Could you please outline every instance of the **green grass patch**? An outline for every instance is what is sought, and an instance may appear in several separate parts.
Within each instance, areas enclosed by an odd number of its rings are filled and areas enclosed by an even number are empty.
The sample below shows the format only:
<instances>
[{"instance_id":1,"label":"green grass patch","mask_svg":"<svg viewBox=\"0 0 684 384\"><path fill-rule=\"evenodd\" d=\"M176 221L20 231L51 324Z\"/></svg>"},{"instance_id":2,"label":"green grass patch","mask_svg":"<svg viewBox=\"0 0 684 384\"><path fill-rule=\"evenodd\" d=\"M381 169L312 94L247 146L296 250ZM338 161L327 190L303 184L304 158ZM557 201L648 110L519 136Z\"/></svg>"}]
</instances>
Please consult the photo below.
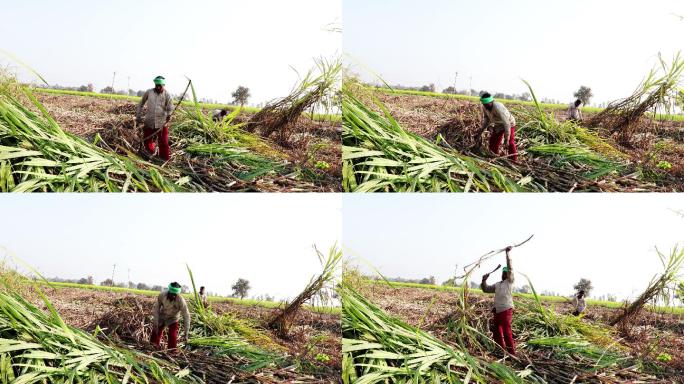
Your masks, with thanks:
<instances>
[{"instance_id":1,"label":"green grass patch","mask_svg":"<svg viewBox=\"0 0 684 384\"><path fill-rule=\"evenodd\" d=\"M461 292L462 288L459 286L449 286L402 282L390 282L393 287L400 288L413 288L433 290L445 292ZM624 304L623 302L616 302L590 299L586 299L586 305L600 306L613 309L622 308ZM677 315L684 314L684 308L680 307L670 307L660 306L656 307L650 306L646 306L651 311L661 313L668 313ZM541 301L552 303L568 302L567 298L559 296L550 296L538 295ZM535 299L534 294L518 293L513 293L514 297L522 298L531 300ZM470 288L470 292L478 295L491 296L475 288ZM375 280L367 279L366 281L373 284L387 284L384 280Z\"/></svg>"},{"instance_id":2,"label":"green grass patch","mask_svg":"<svg viewBox=\"0 0 684 384\"><path fill-rule=\"evenodd\" d=\"M160 292L152 290L144 290L120 287L115 287L72 283L58 282L50 282L49 285L55 287L102 291L105 292L118 292L149 296L154 297L158 296ZM228 302L241 305L250 306L258 306L266 308L278 308L284 305L284 302L249 299L243 299L226 297L208 296L208 302L219 303ZM310 311L318 313L337 314L341 314L341 309L338 307L314 306L306 306L305 304L304 308ZM193 293L187 293L182 295L188 299L193 297ZM39 281L36 284L45 285L49 283Z\"/></svg>"}]
</instances>

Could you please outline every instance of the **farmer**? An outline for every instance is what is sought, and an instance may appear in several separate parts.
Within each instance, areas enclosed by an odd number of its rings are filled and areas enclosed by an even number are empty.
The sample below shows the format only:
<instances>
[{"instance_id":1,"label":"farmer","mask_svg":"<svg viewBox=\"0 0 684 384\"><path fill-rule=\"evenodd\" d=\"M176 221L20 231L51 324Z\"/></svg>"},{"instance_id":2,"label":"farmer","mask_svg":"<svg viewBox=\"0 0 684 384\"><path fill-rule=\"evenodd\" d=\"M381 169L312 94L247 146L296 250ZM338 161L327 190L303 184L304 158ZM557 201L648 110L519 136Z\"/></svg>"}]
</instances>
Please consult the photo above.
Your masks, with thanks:
<instances>
[{"instance_id":1,"label":"farmer","mask_svg":"<svg viewBox=\"0 0 684 384\"><path fill-rule=\"evenodd\" d=\"M168 342L167 347L171 350L176 350L178 343L179 321L182 313L184 324L184 340L187 344L190 324L190 314L184 298L180 295L181 287L176 281L168 285L168 291L160 293L155 304L153 314L153 328L151 336L151 341L155 346L159 347L164 329L168 326Z\"/></svg>"},{"instance_id":2,"label":"farmer","mask_svg":"<svg viewBox=\"0 0 684 384\"><path fill-rule=\"evenodd\" d=\"M205 291L205 287L203 286L200 287L199 295L203 305L206 309L207 306L207 295Z\"/></svg>"},{"instance_id":3,"label":"farmer","mask_svg":"<svg viewBox=\"0 0 684 384\"><path fill-rule=\"evenodd\" d=\"M163 160L168 161L170 157L170 149L168 139L168 130L173 104L171 96L165 89L165 78L162 76L157 76L154 80L155 87L146 91L143 95L137 109L136 119L138 124L144 123L143 130L143 141L146 148L150 154L154 154L155 150L155 141L157 141L159 146L159 155ZM142 113L143 107L147 102L147 108L144 119Z\"/></svg>"},{"instance_id":4,"label":"farmer","mask_svg":"<svg viewBox=\"0 0 684 384\"><path fill-rule=\"evenodd\" d=\"M221 122L228 114L228 109L224 108L222 109L218 109L213 111L213 116L212 114L213 121L217 122Z\"/></svg>"},{"instance_id":5,"label":"farmer","mask_svg":"<svg viewBox=\"0 0 684 384\"><path fill-rule=\"evenodd\" d=\"M514 117L502 103L495 101L491 94L485 92L481 96L480 100L483 106L483 123L481 128L477 135L478 144L485 130L491 126L493 127L489 141L489 150L499 156L502 140L507 149L509 155L513 161L517 162L518 158L515 136L516 124Z\"/></svg>"},{"instance_id":6,"label":"farmer","mask_svg":"<svg viewBox=\"0 0 684 384\"><path fill-rule=\"evenodd\" d=\"M582 120L582 113L579 107L582 103L583 102L579 99L578 99L572 103L569 104L568 110L567 115L568 113L568 120L576 122L581 122Z\"/></svg>"},{"instance_id":7,"label":"farmer","mask_svg":"<svg viewBox=\"0 0 684 384\"><path fill-rule=\"evenodd\" d=\"M585 292L584 290L580 290L573 298L573 304L575 308L575 309L573 313L574 316L578 316L582 313L583 313L586 307L585 298Z\"/></svg>"},{"instance_id":8,"label":"farmer","mask_svg":"<svg viewBox=\"0 0 684 384\"><path fill-rule=\"evenodd\" d=\"M512 247L510 246L505 249L507 266L503 268L502 276L502 280L492 285L487 285L488 274L483 275L481 285L482 291L486 293L494 293L494 310L493 327L494 341L498 344L510 354L515 356L515 344L512 333L511 326L513 307L512 291L514 280L514 276L511 264L510 253Z\"/></svg>"}]
</instances>

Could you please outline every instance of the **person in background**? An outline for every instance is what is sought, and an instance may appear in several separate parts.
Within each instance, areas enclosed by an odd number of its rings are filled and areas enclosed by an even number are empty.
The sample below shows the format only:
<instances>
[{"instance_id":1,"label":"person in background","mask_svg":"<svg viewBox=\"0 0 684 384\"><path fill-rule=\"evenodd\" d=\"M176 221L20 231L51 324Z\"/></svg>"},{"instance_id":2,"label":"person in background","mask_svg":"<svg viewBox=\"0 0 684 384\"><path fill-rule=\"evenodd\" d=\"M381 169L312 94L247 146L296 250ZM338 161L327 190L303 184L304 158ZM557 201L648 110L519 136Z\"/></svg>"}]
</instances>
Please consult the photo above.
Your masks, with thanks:
<instances>
[{"instance_id":1,"label":"person in background","mask_svg":"<svg viewBox=\"0 0 684 384\"><path fill-rule=\"evenodd\" d=\"M512 333L511 324L514 305L512 295L513 290L514 276L510 257L511 245L505 249L506 255L506 267L503 268L501 281L491 285L486 284L489 274L482 275L481 288L484 293L494 293L494 318L492 330L494 335L494 341L510 354L516 356L515 348L515 344Z\"/></svg>"},{"instance_id":2,"label":"person in background","mask_svg":"<svg viewBox=\"0 0 684 384\"><path fill-rule=\"evenodd\" d=\"M573 305L575 309L573 313L574 316L578 316L582 313L583 313L586 307L585 298L585 292L584 290L580 290L573 298Z\"/></svg>"},{"instance_id":3,"label":"person in background","mask_svg":"<svg viewBox=\"0 0 684 384\"><path fill-rule=\"evenodd\" d=\"M179 326L179 321L182 314L184 325L184 340L187 344L189 334L190 322L190 314L185 299L180 295L181 291L181 286L177 282L173 282L168 285L168 290L160 293L155 303L153 313L153 328L151 336L151 341L154 346L159 347L164 329L168 327L168 337L167 348L173 351L177 350Z\"/></svg>"},{"instance_id":4,"label":"person in background","mask_svg":"<svg viewBox=\"0 0 684 384\"><path fill-rule=\"evenodd\" d=\"M514 162L517 162L518 158L517 148L515 140L516 121L512 114L502 103L495 101L491 94L485 92L481 96L480 100L482 104L483 118L482 126L477 135L478 142L480 142L482 135L487 128L492 127L489 143L489 148L494 154L499 155L502 140L507 149L509 155Z\"/></svg>"},{"instance_id":5,"label":"person in background","mask_svg":"<svg viewBox=\"0 0 684 384\"><path fill-rule=\"evenodd\" d=\"M228 109L224 108L222 109L218 109L213 111L212 117L213 121L217 122L221 122L229 113Z\"/></svg>"},{"instance_id":6,"label":"person in background","mask_svg":"<svg viewBox=\"0 0 684 384\"><path fill-rule=\"evenodd\" d=\"M137 108L136 121L139 124L143 123L143 143L145 147L150 154L154 154L156 146L155 141L159 146L159 156L165 161L170 160L170 148L168 138L169 123L173 109L173 104L171 96L165 89L165 78L162 76L158 76L153 80L155 87L146 91L143 95L141 100ZM147 104L146 112L143 117L143 106Z\"/></svg>"},{"instance_id":7,"label":"person in background","mask_svg":"<svg viewBox=\"0 0 684 384\"><path fill-rule=\"evenodd\" d=\"M199 292L200 299L202 302L204 308L207 308L208 300L206 292L204 286L201 286Z\"/></svg>"},{"instance_id":8,"label":"person in background","mask_svg":"<svg viewBox=\"0 0 684 384\"><path fill-rule=\"evenodd\" d=\"M573 121L578 123L582 122L582 113L579 107L582 103L582 102L579 98L572 103L569 104L568 110L567 112L568 116L568 120Z\"/></svg>"}]
</instances>

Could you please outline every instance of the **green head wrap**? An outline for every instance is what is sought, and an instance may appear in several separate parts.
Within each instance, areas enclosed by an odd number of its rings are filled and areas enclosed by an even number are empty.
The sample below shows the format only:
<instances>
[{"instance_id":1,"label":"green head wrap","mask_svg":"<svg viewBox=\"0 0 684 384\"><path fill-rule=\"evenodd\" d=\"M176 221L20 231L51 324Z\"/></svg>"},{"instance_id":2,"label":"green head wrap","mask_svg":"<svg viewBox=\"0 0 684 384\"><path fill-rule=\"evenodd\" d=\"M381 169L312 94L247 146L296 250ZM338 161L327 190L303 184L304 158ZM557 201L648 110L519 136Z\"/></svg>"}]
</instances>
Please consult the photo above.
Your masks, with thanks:
<instances>
[{"instance_id":1,"label":"green head wrap","mask_svg":"<svg viewBox=\"0 0 684 384\"><path fill-rule=\"evenodd\" d=\"M502 272L506 272L507 273L509 272L509 268L507 267L503 267Z\"/></svg>"},{"instance_id":2,"label":"green head wrap","mask_svg":"<svg viewBox=\"0 0 684 384\"><path fill-rule=\"evenodd\" d=\"M179 294L181 292L181 288L180 287L176 287L171 284L169 284L168 288L168 292L174 294Z\"/></svg>"},{"instance_id":3,"label":"green head wrap","mask_svg":"<svg viewBox=\"0 0 684 384\"><path fill-rule=\"evenodd\" d=\"M161 76L158 76L153 80L155 85L165 85L165 78Z\"/></svg>"},{"instance_id":4,"label":"green head wrap","mask_svg":"<svg viewBox=\"0 0 684 384\"><path fill-rule=\"evenodd\" d=\"M480 99L482 104L486 104L490 103L494 101L494 97L490 96L491 97L483 97Z\"/></svg>"}]
</instances>

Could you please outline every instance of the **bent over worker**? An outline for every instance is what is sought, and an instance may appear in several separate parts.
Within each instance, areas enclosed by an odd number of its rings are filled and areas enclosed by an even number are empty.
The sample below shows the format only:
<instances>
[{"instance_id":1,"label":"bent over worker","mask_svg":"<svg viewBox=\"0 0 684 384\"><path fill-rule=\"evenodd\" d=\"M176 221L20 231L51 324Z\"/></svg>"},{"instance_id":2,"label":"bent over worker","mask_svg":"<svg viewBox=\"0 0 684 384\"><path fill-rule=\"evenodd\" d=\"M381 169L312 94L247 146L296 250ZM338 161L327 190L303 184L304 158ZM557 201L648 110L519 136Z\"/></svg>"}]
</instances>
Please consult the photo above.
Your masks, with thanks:
<instances>
[{"instance_id":1,"label":"bent over worker","mask_svg":"<svg viewBox=\"0 0 684 384\"><path fill-rule=\"evenodd\" d=\"M184 339L187 344L190 325L190 314L184 298L180 295L181 291L181 287L176 281L168 285L168 290L160 294L157 299L154 307L153 316L153 329L150 342L159 348L164 329L168 327L168 339L167 348L176 351L178 343L179 321L182 313L184 324Z\"/></svg>"},{"instance_id":2,"label":"bent over worker","mask_svg":"<svg viewBox=\"0 0 684 384\"><path fill-rule=\"evenodd\" d=\"M579 98L572 103L569 104L567 113L568 115L568 120L580 123L582 120L582 113L579 107L582 103L582 102Z\"/></svg>"},{"instance_id":3,"label":"bent over worker","mask_svg":"<svg viewBox=\"0 0 684 384\"><path fill-rule=\"evenodd\" d=\"M502 280L492 285L488 285L486 282L490 274L483 275L481 285L482 291L488 293L494 293L494 326L492 330L494 335L494 341L498 344L510 354L515 356L515 344L512 333L511 325L513 310L513 305L512 292L514 280L514 276L511 263L510 254L512 247L506 247L506 259L507 265L503 269L502 276Z\"/></svg>"},{"instance_id":4,"label":"bent over worker","mask_svg":"<svg viewBox=\"0 0 684 384\"><path fill-rule=\"evenodd\" d=\"M515 140L516 123L515 119L508 109L501 103L497 101L488 93L483 93L480 99L482 104L483 116L483 124L477 136L477 141L481 140L482 135L487 128L492 127L489 143L489 148L494 154L499 155L502 140L512 160L517 162L518 158L517 148Z\"/></svg>"},{"instance_id":5,"label":"bent over worker","mask_svg":"<svg viewBox=\"0 0 684 384\"><path fill-rule=\"evenodd\" d=\"M583 290L579 290L579 292L574 296L572 301L575 308L574 312L573 313L574 316L578 316L582 313L583 313L586 307L585 295L585 291Z\"/></svg>"},{"instance_id":6,"label":"bent over worker","mask_svg":"<svg viewBox=\"0 0 684 384\"><path fill-rule=\"evenodd\" d=\"M169 134L168 131L171 114L173 110L173 104L171 96L165 89L165 78L162 76L158 76L153 80L155 87L146 91L143 95L137 109L136 120L138 124L144 123L143 130L143 139L144 145L150 154L154 154L155 150L155 141L159 143L159 155L164 161L168 161L170 157L170 148L168 138ZM143 106L147 103L147 110L143 119Z\"/></svg>"}]
</instances>

